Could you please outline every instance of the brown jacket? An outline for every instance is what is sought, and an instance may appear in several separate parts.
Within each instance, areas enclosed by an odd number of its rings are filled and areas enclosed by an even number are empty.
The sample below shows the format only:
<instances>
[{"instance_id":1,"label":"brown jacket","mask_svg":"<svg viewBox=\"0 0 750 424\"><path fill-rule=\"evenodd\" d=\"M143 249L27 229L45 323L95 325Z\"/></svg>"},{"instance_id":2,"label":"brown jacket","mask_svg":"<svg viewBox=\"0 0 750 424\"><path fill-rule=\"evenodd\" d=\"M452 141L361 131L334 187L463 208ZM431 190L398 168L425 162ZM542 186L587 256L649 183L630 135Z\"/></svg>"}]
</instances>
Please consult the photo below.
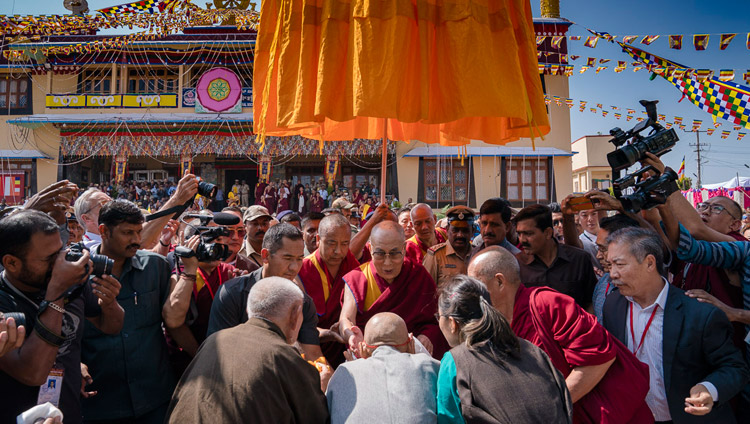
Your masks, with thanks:
<instances>
[{"instance_id":1,"label":"brown jacket","mask_svg":"<svg viewBox=\"0 0 750 424\"><path fill-rule=\"evenodd\" d=\"M169 407L168 423L324 423L329 421L326 398L321 390L319 375L315 367L307 363L293 347L286 344L282 331L272 322L252 317L248 322L213 334L204 342L176 388Z\"/></svg>"}]
</instances>

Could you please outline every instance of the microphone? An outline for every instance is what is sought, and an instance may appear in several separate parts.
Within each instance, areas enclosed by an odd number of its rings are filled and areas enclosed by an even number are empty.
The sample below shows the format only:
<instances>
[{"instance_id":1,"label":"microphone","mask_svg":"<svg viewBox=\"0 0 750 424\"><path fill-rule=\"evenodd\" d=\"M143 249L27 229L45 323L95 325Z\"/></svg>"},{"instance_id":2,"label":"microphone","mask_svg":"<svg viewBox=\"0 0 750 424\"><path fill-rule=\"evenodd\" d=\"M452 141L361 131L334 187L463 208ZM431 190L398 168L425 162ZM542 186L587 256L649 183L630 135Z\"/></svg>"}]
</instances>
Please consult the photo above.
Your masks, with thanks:
<instances>
[{"instance_id":1,"label":"microphone","mask_svg":"<svg viewBox=\"0 0 750 424\"><path fill-rule=\"evenodd\" d=\"M230 213L220 212L216 212L213 216L213 221L218 225L225 226L229 226L236 225L240 223L240 218L235 215Z\"/></svg>"},{"instance_id":2,"label":"microphone","mask_svg":"<svg viewBox=\"0 0 750 424\"><path fill-rule=\"evenodd\" d=\"M185 218L198 219L201 221L201 225L206 225L213 220L217 225L222 226L229 226L236 225L240 223L240 218L235 215L230 213L221 212L217 212L212 215L190 214L185 215Z\"/></svg>"}]
</instances>

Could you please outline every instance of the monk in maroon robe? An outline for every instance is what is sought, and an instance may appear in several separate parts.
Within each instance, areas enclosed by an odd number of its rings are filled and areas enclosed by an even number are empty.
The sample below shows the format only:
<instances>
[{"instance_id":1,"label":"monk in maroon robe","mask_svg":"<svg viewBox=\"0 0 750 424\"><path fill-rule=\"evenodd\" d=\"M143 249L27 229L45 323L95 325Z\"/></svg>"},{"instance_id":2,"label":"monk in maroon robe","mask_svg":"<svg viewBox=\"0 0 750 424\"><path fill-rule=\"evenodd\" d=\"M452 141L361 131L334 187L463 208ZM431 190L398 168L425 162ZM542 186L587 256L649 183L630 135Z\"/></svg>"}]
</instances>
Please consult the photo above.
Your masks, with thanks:
<instances>
[{"instance_id":1,"label":"monk in maroon robe","mask_svg":"<svg viewBox=\"0 0 750 424\"><path fill-rule=\"evenodd\" d=\"M254 193L254 204L258 205L262 205L263 196L267 185L265 182L261 181L256 184L256 187Z\"/></svg>"},{"instance_id":2,"label":"monk in maroon robe","mask_svg":"<svg viewBox=\"0 0 750 424\"><path fill-rule=\"evenodd\" d=\"M313 299L318 315L318 326L324 334L326 330L334 330L338 335L338 324L341 311L341 305L345 283L342 278L351 271L358 268L360 264L350 250L351 232L349 224L345 217L339 214L332 214L322 219L318 228L318 249L304 259L298 276L309 296ZM343 353L347 347L339 336L338 341L325 342L321 341L321 348L330 365L335 367L344 361Z\"/></svg>"},{"instance_id":3,"label":"monk in maroon robe","mask_svg":"<svg viewBox=\"0 0 750 424\"><path fill-rule=\"evenodd\" d=\"M411 220L416 234L406 241L406 256L416 263L422 263L428 249L440 243L447 241L447 233L441 228L436 228L436 220L432 208L428 205L422 203L415 206L410 212Z\"/></svg>"},{"instance_id":4,"label":"monk in maroon robe","mask_svg":"<svg viewBox=\"0 0 750 424\"><path fill-rule=\"evenodd\" d=\"M344 340L348 341L350 349L356 353L363 336L361 329L373 315L382 312L392 312L402 317L406 323L408 328L434 357L440 358L449 347L439 328L434 315L437 311L436 286L430 275L422 265L405 258L405 239L403 229L396 221L383 221L375 226L370 237L373 260L346 274L343 278L346 285L339 324L339 329Z\"/></svg>"},{"instance_id":5,"label":"monk in maroon robe","mask_svg":"<svg viewBox=\"0 0 750 424\"><path fill-rule=\"evenodd\" d=\"M489 247L476 256L469 265L467 274L485 283L491 295L493 306L507 318L511 318L511 327L516 335L536 345L546 352L554 365L564 376L574 404L573 423L653 423L653 416L645 401L648 390L648 367L636 360L635 365L628 369L629 377L622 375L615 387L605 384L603 379L610 370L615 371L612 365L620 355L632 355L626 348L618 349L618 341L601 326L593 315L587 313L568 296L547 288L527 288L521 283L519 267L516 258L508 251L499 247ZM623 365L618 363L617 373L622 371ZM626 396L629 402L619 402Z\"/></svg>"}]
</instances>

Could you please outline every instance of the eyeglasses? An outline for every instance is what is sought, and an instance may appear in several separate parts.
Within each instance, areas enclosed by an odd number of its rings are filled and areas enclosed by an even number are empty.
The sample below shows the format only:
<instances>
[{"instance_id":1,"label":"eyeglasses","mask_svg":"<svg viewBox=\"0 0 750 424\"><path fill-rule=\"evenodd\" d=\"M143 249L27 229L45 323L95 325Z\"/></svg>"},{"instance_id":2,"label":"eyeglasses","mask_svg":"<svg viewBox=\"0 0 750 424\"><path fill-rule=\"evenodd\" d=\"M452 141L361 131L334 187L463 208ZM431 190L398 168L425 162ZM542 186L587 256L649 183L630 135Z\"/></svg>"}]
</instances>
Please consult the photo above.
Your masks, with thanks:
<instances>
[{"instance_id":1,"label":"eyeglasses","mask_svg":"<svg viewBox=\"0 0 750 424\"><path fill-rule=\"evenodd\" d=\"M703 202L696 205L696 209L699 211L705 211L710 209L710 212L715 215L719 215L722 211L726 211L728 215L735 219L739 219L730 213L724 206L717 204L712 204Z\"/></svg>"},{"instance_id":2,"label":"eyeglasses","mask_svg":"<svg viewBox=\"0 0 750 424\"><path fill-rule=\"evenodd\" d=\"M230 228L226 228L227 236L230 237L234 236L236 234L240 238L244 238L246 234L246 230L243 228L236 228L234 229Z\"/></svg>"},{"instance_id":3,"label":"eyeglasses","mask_svg":"<svg viewBox=\"0 0 750 424\"><path fill-rule=\"evenodd\" d=\"M394 251L390 252L378 251L373 251L372 254L373 259L381 261L385 260L388 256L392 261L397 261L402 259L404 255L404 251Z\"/></svg>"},{"instance_id":4,"label":"eyeglasses","mask_svg":"<svg viewBox=\"0 0 750 424\"><path fill-rule=\"evenodd\" d=\"M553 220L553 226L555 226L562 225L563 221L560 219L556 220Z\"/></svg>"}]
</instances>

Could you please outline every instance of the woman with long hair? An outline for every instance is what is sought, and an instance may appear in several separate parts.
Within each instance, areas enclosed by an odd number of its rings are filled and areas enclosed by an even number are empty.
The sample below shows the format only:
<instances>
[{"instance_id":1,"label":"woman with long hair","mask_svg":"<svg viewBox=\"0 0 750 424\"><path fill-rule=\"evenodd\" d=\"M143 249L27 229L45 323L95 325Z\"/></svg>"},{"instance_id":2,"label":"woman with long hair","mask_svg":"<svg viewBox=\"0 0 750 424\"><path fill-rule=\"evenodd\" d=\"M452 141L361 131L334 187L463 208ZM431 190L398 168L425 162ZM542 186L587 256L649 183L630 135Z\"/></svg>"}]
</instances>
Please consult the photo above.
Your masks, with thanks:
<instances>
[{"instance_id":1,"label":"woman with long hair","mask_svg":"<svg viewBox=\"0 0 750 424\"><path fill-rule=\"evenodd\" d=\"M492 306L489 293L483 283L464 275L457 275L441 289L438 305L439 325L451 348L443 357L438 378L438 423L570 423L572 419L572 403L565 381L544 352L532 344L515 336L505 318Z\"/></svg>"}]
</instances>

